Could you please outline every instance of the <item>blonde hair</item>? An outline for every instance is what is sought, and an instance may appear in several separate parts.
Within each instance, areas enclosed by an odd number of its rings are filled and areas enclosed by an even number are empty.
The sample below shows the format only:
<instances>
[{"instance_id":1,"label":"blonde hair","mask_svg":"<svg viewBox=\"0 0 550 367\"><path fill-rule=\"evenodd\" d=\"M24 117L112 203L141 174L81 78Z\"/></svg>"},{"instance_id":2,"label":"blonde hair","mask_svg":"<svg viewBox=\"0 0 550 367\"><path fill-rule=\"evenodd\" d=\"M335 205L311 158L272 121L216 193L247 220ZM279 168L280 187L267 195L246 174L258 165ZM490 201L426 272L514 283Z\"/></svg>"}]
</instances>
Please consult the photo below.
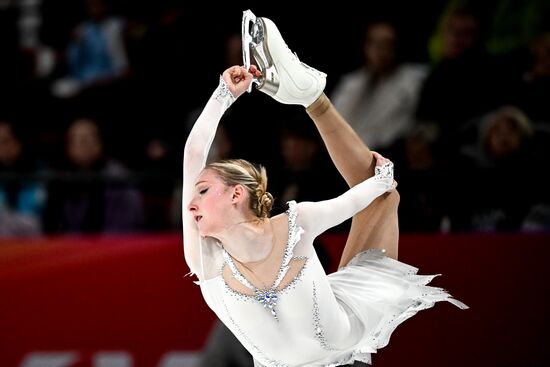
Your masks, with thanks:
<instances>
[{"instance_id":1,"label":"blonde hair","mask_svg":"<svg viewBox=\"0 0 550 367\"><path fill-rule=\"evenodd\" d=\"M267 175L265 167L261 165L256 166L248 161L241 159L230 159L210 163L206 165L205 169L210 169L216 172L227 185L232 186L239 184L246 188L249 195L249 207L258 218L266 218L269 214L273 205L273 196L267 190Z\"/></svg>"}]
</instances>

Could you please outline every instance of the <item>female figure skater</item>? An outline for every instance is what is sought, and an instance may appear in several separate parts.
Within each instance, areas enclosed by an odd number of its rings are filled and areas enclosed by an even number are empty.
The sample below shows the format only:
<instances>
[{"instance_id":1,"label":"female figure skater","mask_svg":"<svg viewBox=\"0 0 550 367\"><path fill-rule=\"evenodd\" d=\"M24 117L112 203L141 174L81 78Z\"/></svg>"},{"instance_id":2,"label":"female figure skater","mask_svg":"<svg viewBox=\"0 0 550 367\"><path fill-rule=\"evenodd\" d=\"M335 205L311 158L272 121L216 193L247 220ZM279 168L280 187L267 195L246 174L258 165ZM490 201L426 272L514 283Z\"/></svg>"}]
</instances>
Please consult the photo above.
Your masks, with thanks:
<instances>
[{"instance_id":1,"label":"female figure skater","mask_svg":"<svg viewBox=\"0 0 550 367\"><path fill-rule=\"evenodd\" d=\"M369 150L341 117L324 94L326 75L302 63L288 49L275 25L267 18L254 19L253 52L261 71L253 65L249 67L233 66L224 72L216 89L189 134L184 153L183 222L185 260L197 278L205 301L252 355L256 366L338 366L360 361L370 364L370 354L388 343L390 335L399 324L421 310L431 307L438 301L448 301L461 308L468 308L440 288L426 286L434 277L416 275L417 269L396 260L398 239L397 212L398 196L393 178L393 164L382 156ZM273 198L267 191L267 176L264 168L242 160L232 160L205 164L209 148L222 115L252 84L254 77L258 88L283 103L303 105L316 124L337 167L352 188L336 198L319 202L289 202L287 212L269 218ZM338 272L326 275L312 245L316 236L354 216Z\"/></svg>"}]
</instances>

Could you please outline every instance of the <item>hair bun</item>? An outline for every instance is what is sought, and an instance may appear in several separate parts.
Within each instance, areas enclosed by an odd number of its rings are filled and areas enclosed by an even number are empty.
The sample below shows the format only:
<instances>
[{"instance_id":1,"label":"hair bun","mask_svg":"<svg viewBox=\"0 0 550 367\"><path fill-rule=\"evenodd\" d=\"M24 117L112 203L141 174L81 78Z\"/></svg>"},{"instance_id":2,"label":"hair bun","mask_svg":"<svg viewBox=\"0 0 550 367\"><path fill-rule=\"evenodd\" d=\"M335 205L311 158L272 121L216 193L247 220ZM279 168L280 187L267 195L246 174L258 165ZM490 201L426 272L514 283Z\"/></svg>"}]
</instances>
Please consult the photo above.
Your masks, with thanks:
<instances>
[{"instance_id":1,"label":"hair bun","mask_svg":"<svg viewBox=\"0 0 550 367\"><path fill-rule=\"evenodd\" d=\"M273 196L268 192L264 192L259 198L259 213L260 217L267 217L269 214L272 208L273 204Z\"/></svg>"}]
</instances>

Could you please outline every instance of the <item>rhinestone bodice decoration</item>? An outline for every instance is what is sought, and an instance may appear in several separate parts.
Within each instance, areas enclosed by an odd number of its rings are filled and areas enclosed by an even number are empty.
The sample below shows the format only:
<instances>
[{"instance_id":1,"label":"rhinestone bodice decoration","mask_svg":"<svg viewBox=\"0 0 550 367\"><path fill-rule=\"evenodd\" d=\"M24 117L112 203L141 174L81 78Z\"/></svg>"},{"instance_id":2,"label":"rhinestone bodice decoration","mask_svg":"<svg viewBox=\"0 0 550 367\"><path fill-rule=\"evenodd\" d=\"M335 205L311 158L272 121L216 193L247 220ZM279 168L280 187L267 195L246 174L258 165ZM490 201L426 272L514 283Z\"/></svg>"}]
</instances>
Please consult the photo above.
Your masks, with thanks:
<instances>
[{"instance_id":1,"label":"rhinestone bodice decoration","mask_svg":"<svg viewBox=\"0 0 550 367\"><path fill-rule=\"evenodd\" d=\"M243 285L251 290L254 294L253 298L261 305L270 312L277 321L278 317L276 310L277 303L280 298L281 289L278 288L290 268L290 262L293 258L293 250L300 238L300 228L296 226L296 217L295 202L289 202L289 209L285 212L288 216L288 237L280 267L276 278L271 286L265 289L260 289L254 285L240 272L230 254L224 248L223 253L224 262L229 267L234 278ZM302 274L301 270L289 284L292 284ZM300 257L299 259L304 259Z\"/></svg>"},{"instance_id":2,"label":"rhinestone bodice decoration","mask_svg":"<svg viewBox=\"0 0 550 367\"><path fill-rule=\"evenodd\" d=\"M278 319L277 314L275 308L278 298L277 286L279 285L275 281L272 286L268 289L260 289L255 286L239 271L234 262L232 258L226 250L224 250L223 253L224 260L231 270L233 277L246 287L250 289L254 292L253 298L265 308L269 310L275 319Z\"/></svg>"},{"instance_id":3,"label":"rhinestone bodice decoration","mask_svg":"<svg viewBox=\"0 0 550 367\"><path fill-rule=\"evenodd\" d=\"M276 315L275 307L277 303L278 297L276 289L272 289L265 291L260 290L256 289L256 300L266 308L269 309L274 317L277 318L277 313Z\"/></svg>"}]
</instances>

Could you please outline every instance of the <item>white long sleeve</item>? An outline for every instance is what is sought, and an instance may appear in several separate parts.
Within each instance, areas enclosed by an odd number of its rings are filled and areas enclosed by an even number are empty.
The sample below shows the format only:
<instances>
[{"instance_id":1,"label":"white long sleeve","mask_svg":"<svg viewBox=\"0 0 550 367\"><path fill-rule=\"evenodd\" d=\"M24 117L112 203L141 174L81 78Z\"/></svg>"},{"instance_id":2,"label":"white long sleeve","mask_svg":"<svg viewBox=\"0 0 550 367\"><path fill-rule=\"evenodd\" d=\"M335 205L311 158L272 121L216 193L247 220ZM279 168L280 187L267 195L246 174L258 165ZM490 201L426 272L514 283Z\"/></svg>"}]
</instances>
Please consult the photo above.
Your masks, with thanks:
<instances>
[{"instance_id":1,"label":"white long sleeve","mask_svg":"<svg viewBox=\"0 0 550 367\"><path fill-rule=\"evenodd\" d=\"M312 236L316 236L350 218L357 213L365 208L379 196L393 188L393 163L390 162L382 166L375 167L375 176L368 179L351 188L343 194L335 198L317 202L302 202L298 204L298 209L300 221L306 231L308 231Z\"/></svg>"},{"instance_id":2,"label":"white long sleeve","mask_svg":"<svg viewBox=\"0 0 550 367\"><path fill-rule=\"evenodd\" d=\"M187 208L193 196L194 190L194 186L199 175L205 166L209 151L212 143L215 136L218 125L224 113L230 106L235 101L235 97L231 94L226 84L220 76L220 83L212 95L190 132L185 145L183 163L182 215L183 223L183 239L185 259L192 273L196 274L200 280L204 279L204 273L201 252L201 239L195 222L193 217Z\"/></svg>"}]
</instances>

